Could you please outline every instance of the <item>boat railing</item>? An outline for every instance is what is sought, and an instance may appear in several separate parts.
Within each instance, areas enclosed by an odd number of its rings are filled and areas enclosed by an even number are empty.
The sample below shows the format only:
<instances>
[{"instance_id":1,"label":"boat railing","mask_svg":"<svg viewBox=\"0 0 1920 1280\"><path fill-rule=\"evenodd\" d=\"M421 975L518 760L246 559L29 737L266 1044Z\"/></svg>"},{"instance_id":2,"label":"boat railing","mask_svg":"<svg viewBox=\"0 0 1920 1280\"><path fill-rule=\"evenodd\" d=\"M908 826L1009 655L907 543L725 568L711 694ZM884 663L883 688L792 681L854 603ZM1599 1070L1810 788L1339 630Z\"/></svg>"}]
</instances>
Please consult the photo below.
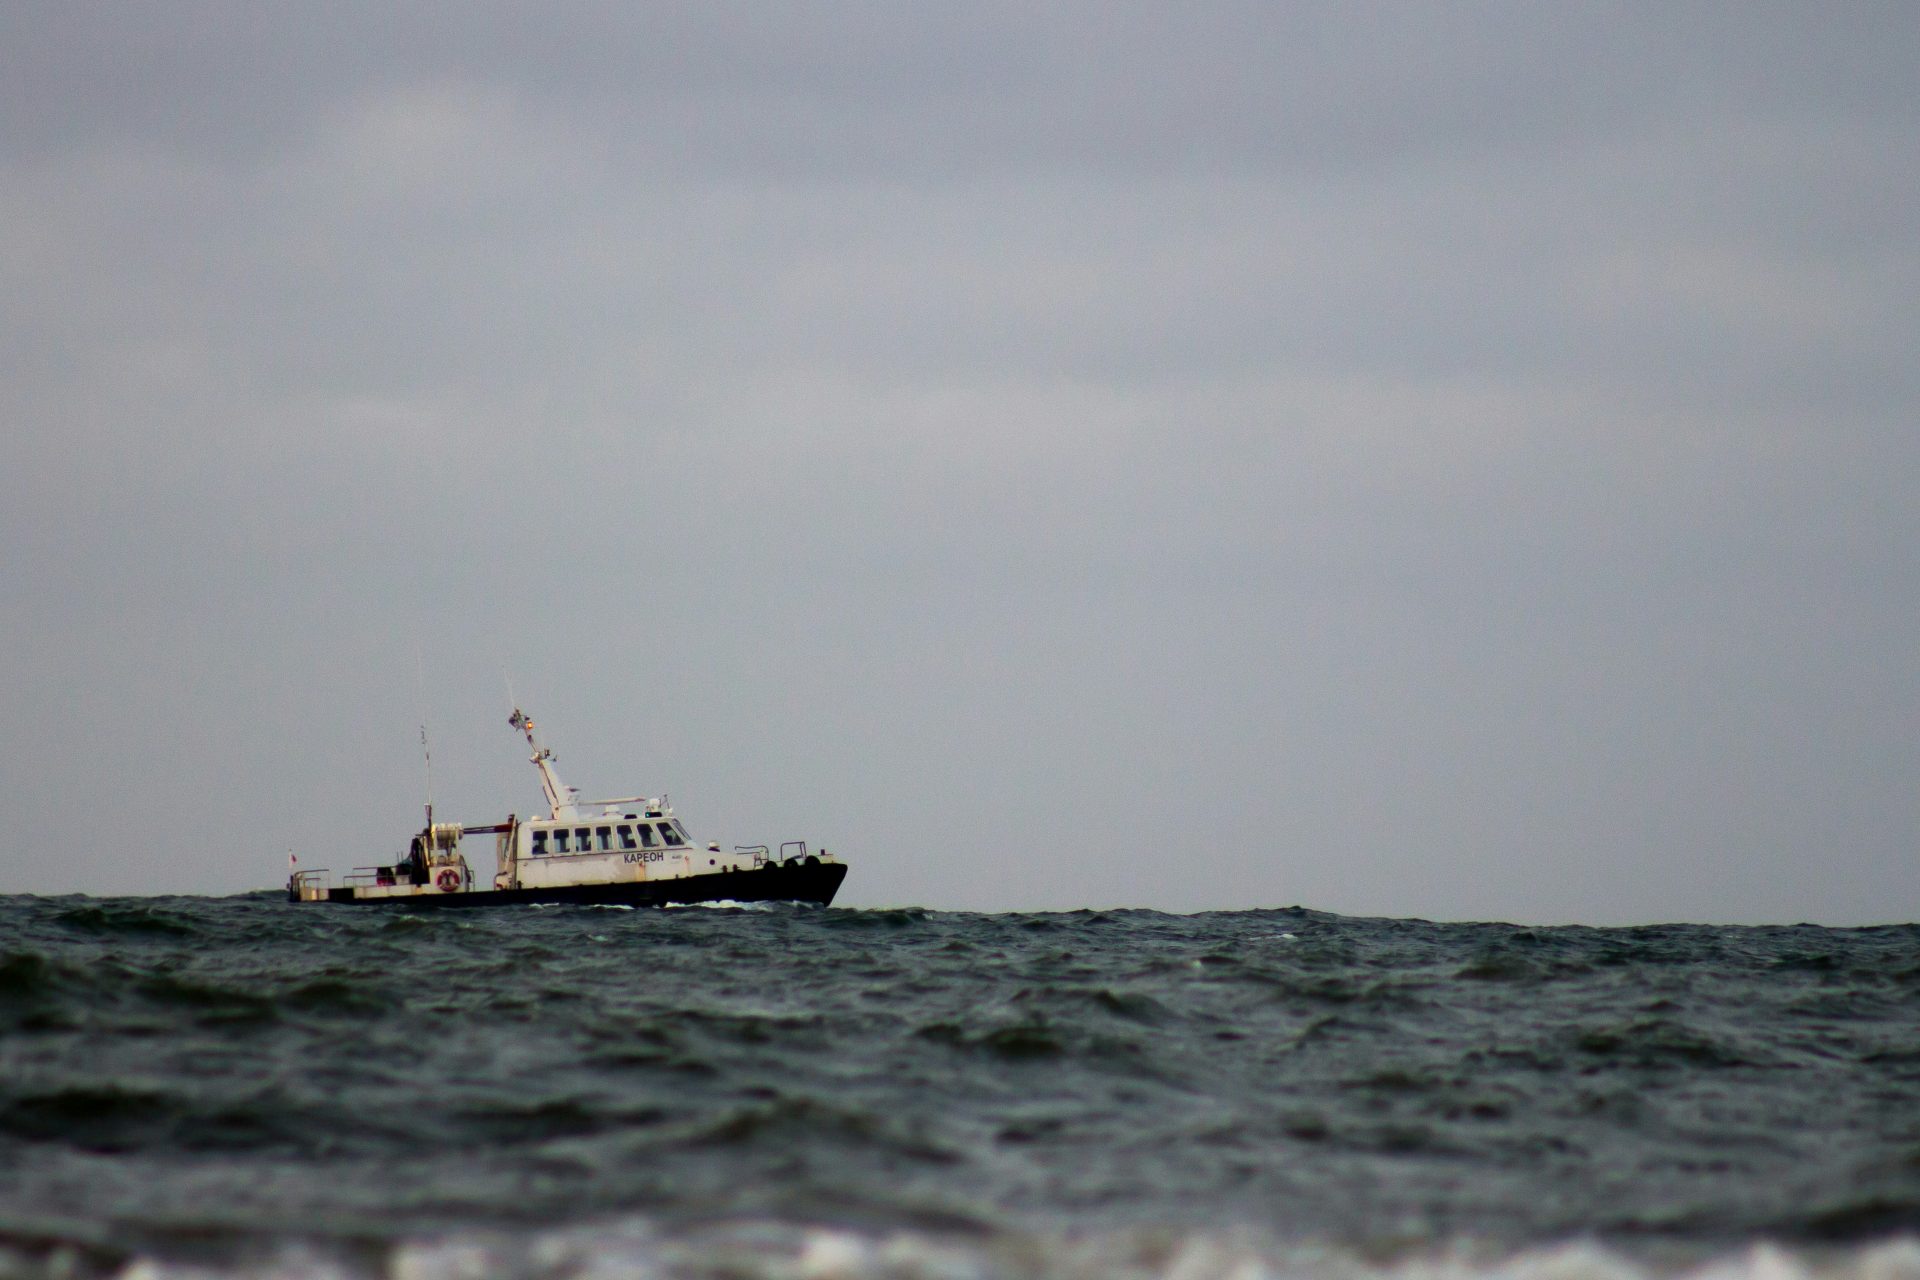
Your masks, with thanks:
<instances>
[{"instance_id":1,"label":"boat railing","mask_svg":"<svg viewBox=\"0 0 1920 1280\"><path fill-rule=\"evenodd\" d=\"M805 841L788 841L782 843L780 847L782 860L785 861L794 858L804 858L807 853L807 845ZM797 850L797 852L789 853L790 850Z\"/></svg>"},{"instance_id":2,"label":"boat railing","mask_svg":"<svg viewBox=\"0 0 1920 1280\"><path fill-rule=\"evenodd\" d=\"M292 883L294 887L299 888L311 885L315 887L325 887L329 884L330 868L313 868L297 871L292 877Z\"/></svg>"},{"instance_id":3,"label":"boat railing","mask_svg":"<svg viewBox=\"0 0 1920 1280\"><path fill-rule=\"evenodd\" d=\"M764 844L750 846L738 845L734 846L734 853L753 854L755 867L768 861L768 847Z\"/></svg>"}]
</instances>

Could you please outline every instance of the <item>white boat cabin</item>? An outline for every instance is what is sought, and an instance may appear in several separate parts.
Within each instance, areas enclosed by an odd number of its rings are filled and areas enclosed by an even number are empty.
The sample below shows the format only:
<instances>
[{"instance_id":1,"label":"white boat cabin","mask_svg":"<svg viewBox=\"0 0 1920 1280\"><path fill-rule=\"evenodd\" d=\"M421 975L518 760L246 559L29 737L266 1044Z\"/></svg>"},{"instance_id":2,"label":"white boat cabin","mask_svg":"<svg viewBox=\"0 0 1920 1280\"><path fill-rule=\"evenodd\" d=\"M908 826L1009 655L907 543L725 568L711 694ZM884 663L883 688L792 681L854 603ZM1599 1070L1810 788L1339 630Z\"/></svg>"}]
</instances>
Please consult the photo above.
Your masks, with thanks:
<instances>
[{"instance_id":1,"label":"white boat cabin","mask_svg":"<svg viewBox=\"0 0 1920 1280\"><path fill-rule=\"evenodd\" d=\"M664 801L658 806L627 810L616 804L603 804L598 815L509 822L500 834L495 887L500 889L667 878L755 868L766 861L765 849L721 852L716 845L698 847Z\"/></svg>"}]
</instances>

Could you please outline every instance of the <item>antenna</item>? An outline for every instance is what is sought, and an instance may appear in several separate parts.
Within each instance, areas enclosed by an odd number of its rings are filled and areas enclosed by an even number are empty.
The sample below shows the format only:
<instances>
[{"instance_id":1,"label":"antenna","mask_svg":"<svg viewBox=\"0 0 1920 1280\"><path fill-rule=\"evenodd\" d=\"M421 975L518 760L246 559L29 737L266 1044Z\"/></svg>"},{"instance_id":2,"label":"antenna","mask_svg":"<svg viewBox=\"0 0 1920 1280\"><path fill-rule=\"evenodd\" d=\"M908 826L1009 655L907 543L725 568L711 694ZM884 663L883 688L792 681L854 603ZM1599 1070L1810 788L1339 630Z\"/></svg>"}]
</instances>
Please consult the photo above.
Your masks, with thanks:
<instances>
[{"instance_id":1,"label":"antenna","mask_svg":"<svg viewBox=\"0 0 1920 1280\"><path fill-rule=\"evenodd\" d=\"M426 797L425 810L427 827L431 829L433 822L433 810L431 758L427 735L426 726L422 722L421 729L421 742L425 761L426 783Z\"/></svg>"},{"instance_id":2,"label":"antenna","mask_svg":"<svg viewBox=\"0 0 1920 1280\"><path fill-rule=\"evenodd\" d=\"M421 717L420 738L425 762L426 786L425 817L429 836L433 825L433 804L431 758L427 734L424 695L423 661L420 647L416 641L416 697Z\"/></svg>"}]
</instances>

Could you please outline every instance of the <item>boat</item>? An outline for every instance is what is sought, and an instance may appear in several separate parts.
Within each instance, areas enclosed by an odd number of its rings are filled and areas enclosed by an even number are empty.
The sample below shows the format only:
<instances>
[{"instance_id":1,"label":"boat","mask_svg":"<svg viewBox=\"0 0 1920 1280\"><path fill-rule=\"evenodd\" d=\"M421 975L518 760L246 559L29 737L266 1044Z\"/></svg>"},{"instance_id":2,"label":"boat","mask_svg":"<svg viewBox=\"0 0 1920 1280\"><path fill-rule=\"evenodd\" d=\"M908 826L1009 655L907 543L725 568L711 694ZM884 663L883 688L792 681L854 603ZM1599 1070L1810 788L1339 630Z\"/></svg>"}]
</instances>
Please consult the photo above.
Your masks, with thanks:
<instances>
[{"instance_id":1,"label":"boat","mask_svg":"<svg viewBox=\"0 0 1920 1280\"><path fill-rule=\"evenodd\" d=\"M804 841L787 841L775 852L765 845L737 846L725 853L711 841L703 847L692 838L664 795L585 801L555 773L553 753L539 742L533 720L515 706L508 724L525 735L551 813L476 826L434 821L430 786L424 828L412 838L407 854L389 865L358 867L335 883L328 868L292 869L286 890L289 902L455 907L537 904L653 906L723 902L793 902L829 905L849 868L825 850L811 851ZM479 880L464 851L469 838L493 836L495 867L490 883Z\"/></svg>"}]
</instances>

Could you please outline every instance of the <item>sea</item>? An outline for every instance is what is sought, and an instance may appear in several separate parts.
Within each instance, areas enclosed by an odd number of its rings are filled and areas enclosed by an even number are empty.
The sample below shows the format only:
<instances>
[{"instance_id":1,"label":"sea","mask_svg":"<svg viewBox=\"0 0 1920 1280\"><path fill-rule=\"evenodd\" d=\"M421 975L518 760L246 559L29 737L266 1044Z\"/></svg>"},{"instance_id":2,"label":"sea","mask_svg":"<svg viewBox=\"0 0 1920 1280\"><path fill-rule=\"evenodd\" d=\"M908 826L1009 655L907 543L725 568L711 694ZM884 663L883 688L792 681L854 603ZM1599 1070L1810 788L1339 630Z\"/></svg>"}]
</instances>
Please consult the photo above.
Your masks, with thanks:
<instances>
[{"instance_id":1,"label":"sea","mask_svg":"<svg viewBox=\"0 0 1920 1280\"><path fill-rule=\"evenodd\" d=\"M298 905L261 893L223 898L0 897L0 1277L393 1280L1164 1278L1168 1280L1920 1280L1920 927L1544 927L1354 918L1299 908L1185 915L1138 911L990 914L745 905L653 910L524 907L444 912Z\"/></svg>"}]
</instances>

